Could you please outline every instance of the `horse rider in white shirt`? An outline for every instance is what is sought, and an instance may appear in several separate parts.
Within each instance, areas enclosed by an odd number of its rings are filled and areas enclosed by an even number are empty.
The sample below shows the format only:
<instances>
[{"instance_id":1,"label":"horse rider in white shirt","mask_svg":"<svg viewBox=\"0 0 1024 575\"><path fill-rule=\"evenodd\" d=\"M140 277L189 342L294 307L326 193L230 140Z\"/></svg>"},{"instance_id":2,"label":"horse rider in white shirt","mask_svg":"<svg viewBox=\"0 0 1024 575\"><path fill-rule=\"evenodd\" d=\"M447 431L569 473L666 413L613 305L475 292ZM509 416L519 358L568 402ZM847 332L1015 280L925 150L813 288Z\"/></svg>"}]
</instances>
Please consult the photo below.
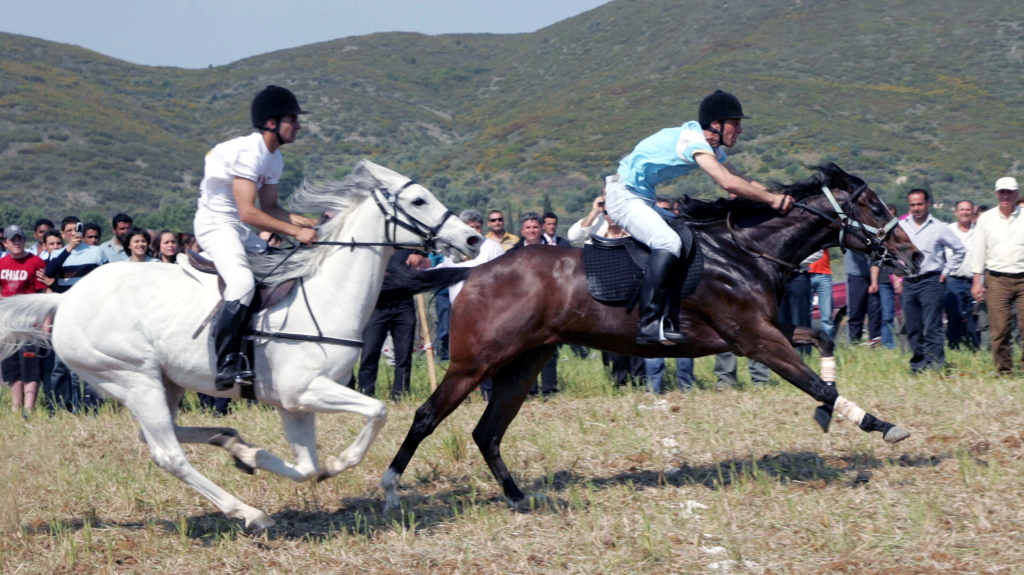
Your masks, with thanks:
<instances>
[{"instance_id":1,"label":"horse rider in white shirt","mask_svg":"<svg viewBox=\"0 0 1024 575\"><path fill-rule=\"evenodd\" d=\"M316 240L315 221L289 212L278 205L278 184L284 165L280 149L283 145L294 142L301 127L298 115L305 114L292 92L285 88L271 85L258 93L251 103L251 119L256 132L221 143L207 153L200 197L194 223L195 234L206 255L213 261L225 283L224 303L218 319L211 329L217 355L216 388L221 391L229 389L237 382L252 381L254 375L250 369L242 369L240 353L242 332L248 321L250 304L255 292L255 280L248 266L248 254L265 252L267 245L251 227L293 237L299 242L309 244Z\"/></svg>"}]
</instances>

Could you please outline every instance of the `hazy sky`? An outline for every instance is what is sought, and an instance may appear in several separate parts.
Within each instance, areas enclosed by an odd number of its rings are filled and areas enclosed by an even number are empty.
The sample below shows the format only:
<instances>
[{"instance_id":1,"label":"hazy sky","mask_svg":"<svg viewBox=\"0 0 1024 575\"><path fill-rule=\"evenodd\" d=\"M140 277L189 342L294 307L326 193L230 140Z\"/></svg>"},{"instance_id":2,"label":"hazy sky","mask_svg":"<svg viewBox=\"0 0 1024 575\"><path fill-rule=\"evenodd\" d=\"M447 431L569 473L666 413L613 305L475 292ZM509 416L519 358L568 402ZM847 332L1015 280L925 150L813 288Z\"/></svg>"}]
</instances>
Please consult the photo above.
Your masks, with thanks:
<instances>
[{"instance_id":1,"label":"hazy sky","mask_svg":"<svg viewBox=\"0 0 1024 575\"><path fill-rule=\"evenodd\" d=\"M0 31L72 44L135 63L196 68L229 63L252 55L348 36L391 31L411 31L432 34L472 32L508 33L531 32L601 5L608 0L516 0L511 2L496 0L322 0L318 2L295 0L21 0L7 3L0 21Z\"/></svg>"}]
</instances>

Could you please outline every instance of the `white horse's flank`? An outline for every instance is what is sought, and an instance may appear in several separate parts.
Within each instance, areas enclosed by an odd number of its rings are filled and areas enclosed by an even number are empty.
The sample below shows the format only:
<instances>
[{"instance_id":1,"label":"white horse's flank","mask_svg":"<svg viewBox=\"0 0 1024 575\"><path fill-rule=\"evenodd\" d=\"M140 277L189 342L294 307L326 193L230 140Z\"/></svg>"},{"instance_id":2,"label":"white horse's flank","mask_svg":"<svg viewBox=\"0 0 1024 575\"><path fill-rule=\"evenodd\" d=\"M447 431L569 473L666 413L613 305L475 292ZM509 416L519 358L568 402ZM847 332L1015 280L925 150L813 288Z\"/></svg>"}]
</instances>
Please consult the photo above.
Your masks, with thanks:
<instances>
[{"instance_id":1,"label":"white horse's flank","mask_svg":"<svg viewBox=\"0 0 1024 575\"><path fill-rule=\"evenodd\" d=\"M223 397L239 397L239 391L217 392L214 386L215 359L208 328L192 338L219 300L215 282L189 274L181 266L153 263L119 263L100 267L64 294L24 296L0 300L0 356L8 355L29 340L44 343L47 336L39 331L45 317L53 313L52 347L65 363L95 388L125 405L137 420L155 463L204 495L229 517L244 520L248 528L263 529L274 523L264 512L241 502L191 467L180 443L206 443L223 447L245 467L258 468L299 481L334 476L360 462L387 419L385 404L344 386L361 351L355 347L272 339L257 342L255 395L261 402L277 406L296 462L290 463L242 440L234 429L175 426L177 406L186 389ZM304 282L314 316L325 336L358 341L374 306L393 247L318 246L290 269L306 272ZM359 161L352 175L340 184L319 189L310 186L296 193L304 211L349 207L321 229L321 241L385 242L385 215L369 195L377 193L392 215L396 209L377 188L397 192L409 179L367 161ZM350 446L320 467L317 460L314 413L357 412L368 420ZM316 329L301 295L295 291L257 318L261 330L316 335ZM456 218L448 218L438 232L437 249L459 260L474 257L483 238ZM447 211L425 188L413 184L401 192L397 204L411 216L430 227L442 222ZM405 244L420 244L418 235L399 227L393 240Z\"/></svg>"}]
</instances>

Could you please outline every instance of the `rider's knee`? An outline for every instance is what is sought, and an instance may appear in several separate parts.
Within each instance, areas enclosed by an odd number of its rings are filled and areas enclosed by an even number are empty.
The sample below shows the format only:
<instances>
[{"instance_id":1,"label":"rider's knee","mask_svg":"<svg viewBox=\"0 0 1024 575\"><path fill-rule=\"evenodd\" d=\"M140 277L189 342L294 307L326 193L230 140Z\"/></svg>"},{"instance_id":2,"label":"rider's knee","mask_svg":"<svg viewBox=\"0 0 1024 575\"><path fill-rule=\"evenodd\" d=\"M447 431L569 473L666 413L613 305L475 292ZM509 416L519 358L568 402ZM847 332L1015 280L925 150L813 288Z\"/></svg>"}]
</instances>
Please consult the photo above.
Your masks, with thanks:
<instances>
[{"instance_id":1,"label":"rider's knee","mask_svg":"<svg viewBox=\"0 0 1024 575\"><path fill-rule=\"evenodd\" d=\"M668 251L677 257L679 257L682 249L682 242L678 235L673 233L674 234L661 236L652 239L649 243L649 248Z\"/></svg>"}]
</instances>

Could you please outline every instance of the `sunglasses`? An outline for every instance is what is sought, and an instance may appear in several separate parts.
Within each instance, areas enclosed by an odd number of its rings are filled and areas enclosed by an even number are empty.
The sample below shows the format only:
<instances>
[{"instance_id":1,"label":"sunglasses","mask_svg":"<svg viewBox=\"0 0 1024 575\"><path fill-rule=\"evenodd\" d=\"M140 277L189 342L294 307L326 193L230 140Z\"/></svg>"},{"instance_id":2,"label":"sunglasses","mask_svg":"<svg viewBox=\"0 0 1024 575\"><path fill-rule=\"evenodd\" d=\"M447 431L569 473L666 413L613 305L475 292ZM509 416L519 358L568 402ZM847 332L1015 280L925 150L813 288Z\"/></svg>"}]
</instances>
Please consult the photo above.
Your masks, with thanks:
<instances>
[{"instance_id":1,"label":"sunglasses","mask_svg":"<svg viewBox=\"0 0 1024 575\"><path fill-rule=\"evenodd\" d=\"M503 218L489 218L489 221L492 222L496 222L503 221Z\"/></svg>"}]
</instances>

